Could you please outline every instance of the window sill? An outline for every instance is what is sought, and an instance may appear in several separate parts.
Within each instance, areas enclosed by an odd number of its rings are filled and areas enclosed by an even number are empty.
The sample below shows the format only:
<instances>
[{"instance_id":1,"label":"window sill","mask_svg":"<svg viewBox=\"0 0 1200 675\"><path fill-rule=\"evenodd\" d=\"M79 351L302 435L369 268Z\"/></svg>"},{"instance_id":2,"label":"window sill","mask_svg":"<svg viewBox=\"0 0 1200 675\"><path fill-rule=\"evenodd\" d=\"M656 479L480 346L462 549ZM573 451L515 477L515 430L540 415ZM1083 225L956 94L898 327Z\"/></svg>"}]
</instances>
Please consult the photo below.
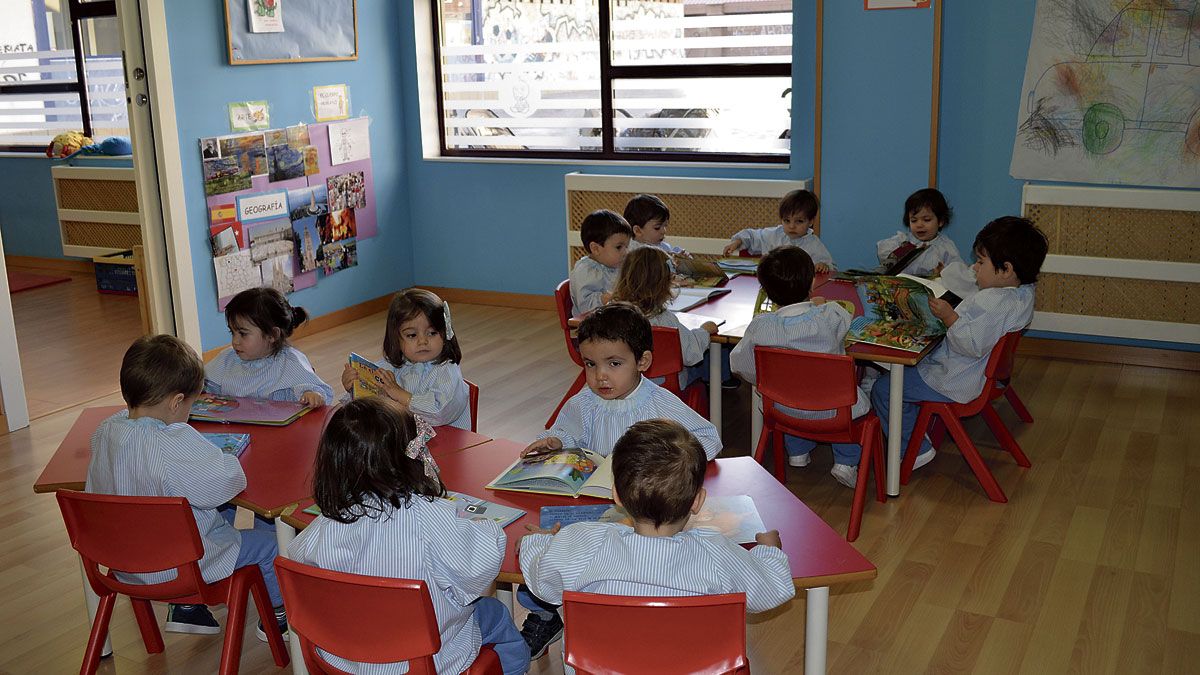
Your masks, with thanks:
<instances>
[{"instance_id":1,"label":"window sill","mask_svg":"<svg viewBox=\"0 0 1200 675\"><path fill-rule=\"evenodd\" d=\"M45 156L44 150L39 152L22 152L4 151L0 152L0 158L10 158L39 159L47 161L56 161L60 162L65 161L88 160L127 160L132 161L132 155L121 155L117 156L107 155L78 155L67 160L60 158L52 158Z\"/></svg>"},{"instance_id":2,"label":"window sill","mask_svg":"<svg viewBox=\"0 0 1200 675\"><path fill-rule=\"evenodd\" d=\"M465 157L433 155L421 157L424 161L450 163L549 165L631 167L661 167L739 169L762 169L785 170L790 169L791 163L692 162L637 160L608 160L584 159L485 157Z\"/></svg>"}]
</instances>

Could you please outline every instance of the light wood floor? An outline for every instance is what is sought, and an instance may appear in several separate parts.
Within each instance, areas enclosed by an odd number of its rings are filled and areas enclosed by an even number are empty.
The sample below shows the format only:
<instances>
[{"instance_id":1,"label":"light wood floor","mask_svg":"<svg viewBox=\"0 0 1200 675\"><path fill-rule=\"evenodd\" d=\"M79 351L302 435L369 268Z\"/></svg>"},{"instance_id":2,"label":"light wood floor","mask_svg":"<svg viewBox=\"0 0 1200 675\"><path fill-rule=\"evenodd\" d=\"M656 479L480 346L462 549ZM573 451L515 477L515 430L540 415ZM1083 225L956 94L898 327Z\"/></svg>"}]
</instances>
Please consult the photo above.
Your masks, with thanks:
<instances>
[{"instance_id":1,"label":"light wood floor","mask_svg":"<svg viewBox=\"0 0 1200 675\"><path fill-rule=\"evenodd\" d=\"M968 425L1011 500L1007 505L989 503L949 441L932 464L917 473L901 499L868 504L858 548L880 568L877 580L833 589L831 601L829 660L831 673L977 672L982 673L1195 673L1200 654L1200 377L1178 371L1028 359L1019 361L1015 384L1037 420L1022 426L1003 403L1001 412L1034 463L1022 471L999 453L983 425ZM28 429L0 439L0 503L8 514L0 530L0 673L63 672L78 668L87 634L77 560L68 545L52 495L34 495L29 488L78 413L76 408L39 419ZM465 350L464 373L482 387L480 431L497 437L531 439L574 376L552 313L462 305L455 309L456 327ZM167 651L150 657L144 653L127 603L119 603L112 626L115 656L104 661L102 673L212 673L219 659L220 637L166 635ZM804 602L801 598L768 615L753 617L749 628L752 664L757 673L800 673L803 665ZM327 381L336 381L347 351L378 356L383 324L382 313L297 342ZM834 528L844 532L851 494L829 477L830 455L818 451L811 467L790 470L789 486ZM727 399L726 455L747 452L746 387ZM247 632L242 672L275 672L267 648ZM550 655L534 665L535 673L561 672L558 660ZM120 403L115 394L93 404Z\"/></svg>"}]
</instances>

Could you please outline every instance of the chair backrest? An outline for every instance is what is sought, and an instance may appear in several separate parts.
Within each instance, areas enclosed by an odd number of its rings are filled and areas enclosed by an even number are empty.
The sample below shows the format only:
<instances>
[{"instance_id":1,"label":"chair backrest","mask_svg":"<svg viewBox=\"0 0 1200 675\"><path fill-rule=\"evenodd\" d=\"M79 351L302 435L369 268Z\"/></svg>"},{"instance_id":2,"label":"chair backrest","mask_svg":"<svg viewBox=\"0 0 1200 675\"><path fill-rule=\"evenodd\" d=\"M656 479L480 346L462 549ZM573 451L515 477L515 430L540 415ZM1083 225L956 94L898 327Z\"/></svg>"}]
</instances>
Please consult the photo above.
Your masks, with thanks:
<instances>
[{"instance_id":1,"label":"chair backrest","mask_svg":"<svg viewBox=\"0 0 1200 675\"><path fill-rule=\"evenodd\" d=\"M848 431L852 418L851 409L858 397L854 363L850 356L825 354L773 347L755 346L755 368L758 390L763 398L764 414L773 414L775 402L794 409L809 411L837 410L834 417L819 421L810 421L810 426L817 426L831 430L844 428Z\"/></svg>"},{"instance_id":2,"label":"chair backrest","mask_svg":"<svg viewBox=\"0 0 1200 675\"><path fill-rule=\"evenodd\" d=\"M56 494L71 544L81 557L87 578L98 595L113 592L149 599L170 599L198 594L207 586L201 578L198 562L203 555L203 546L192 511L185 497L147 497L94 494L59 490ZM129 573L144 573L175 569L175 580L156 584L127 584L100 572L99 565Z\"/></svg>"},{"instance_id":3,"label":"chair backrest","mask_svg":"<svg viewBox=\"0 0 1200 675\"><path fill-rule=\"evenodd\" d=\"M479 395L480 391L478 385L468 380L464 379L469 391L469 407L471 418L471 432L477 431L478 419L478 409Z\"/></svg>"},{"instance_id":4,"label":"chair backrest","mask_svg":"<svg viewBox=\"0 0 1200 675\"><path fill-rule=\"evenodd\" d=\"M653 357L650 368L644 373L647 378L664 378L664 382L661 386L677 395L681 394L678 378L678 374L683 370L682 349L678 330L674 328L654 326L652 330L653 336Z\"/></svg>"},{"instance_id":5,"label":"chair backrest","mask_svg":"<svg viewBox=\"0 0 1200 675\"><path fill-rule=\"evenodd\" d=\"M1016 351L1022 331L1018 330L1005 334L993 349L985 369L985 376L989 382L985 387L986 392L993 380L1006 380L1011 377Z\"/></svg>"},{"instance_id":6,"label":"chair backrest","mask_svg":"<svg viewBox=\"0 0 1200 675\"><path fill-rule=\"evenodd\" d=\"M573 303L571 295L569 278L559 283L554 292L555 303L561 328L563 332L569 354L574 362L582 367L582 359L568 322L573 317Z\"/></svg>"},{"instance_id":7,"label":"chair backrest","mask_svg":"<svg viewBox=\"0 0 1200 675\"><path fill-rule=\"evenodd\" d=\"M680 597L627 597L565 591L563 595L563 619L565 624L564 661L581 673L662 673L666 672L714 674L735 672L747 668L745 594L735 594Z\"/></svg>"},{"instance_id":8,"label":"chair backrest","mask_svg":"<svg viewBox=\"0 0 1200 675\"><path fill-rule=\"evenodd\" d=\"M296 632L300 639L306 663L328 673L330 666L314 651L317 647L351 661L369 663L409 662L409 672L414 674L435 673L432 657L441 647L440 634L430 595L424 581L360 575L326 570L281 557L275 557L275 565L288 614L289 629Z\"/></svg>"}]
</instances>

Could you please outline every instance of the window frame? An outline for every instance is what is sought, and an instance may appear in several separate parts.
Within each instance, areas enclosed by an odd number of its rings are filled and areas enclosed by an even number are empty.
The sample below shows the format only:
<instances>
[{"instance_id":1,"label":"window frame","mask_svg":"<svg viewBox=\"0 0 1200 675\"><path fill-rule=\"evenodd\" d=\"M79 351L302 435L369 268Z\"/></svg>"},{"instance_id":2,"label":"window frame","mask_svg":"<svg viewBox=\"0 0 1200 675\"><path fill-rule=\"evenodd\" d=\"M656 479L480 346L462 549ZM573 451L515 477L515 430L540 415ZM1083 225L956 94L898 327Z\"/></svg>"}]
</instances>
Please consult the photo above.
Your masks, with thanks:
<instances>
[{"instance_id":1,"label":"window frame","mask_svg":"<svg viewBox=\"0 0 1200 675\"><path fill-rule=\"evenodd\" d=\"M542 159L592 161L598 160L635 163L656 162L678 163L753 164L789 165L793 151L790 146L786 154L719 153L631 150L615 151L615 131L612 84L614 80L653 79L693 79L727 77L785 77L794 84L792 60L784 63L731 64L612 65L611 0L597 1L600 57L601 151L468 149L447 147L443 88L441 19L442 5L441 0L431 0L432 40L439 151L441 157L462 158Z\"/></svg>"},{"instance_id":2,"label":"window frame","mask_svg":"<svg viewBox=\"0 0 1200 675\"><path fill-rule=\"evenodd\" d=\"M84 20L117 16L116 0L67 0L71 37L75 63L76 80L72 82L49 82L0 84L0 94L40 94L65 93L78 95L83 135L91 138L93 130L87 87L87 77L81 24ZM28 144L0 144L0 152L27 153L45 153L45 147Z\"/></svg>"}]
</instances>

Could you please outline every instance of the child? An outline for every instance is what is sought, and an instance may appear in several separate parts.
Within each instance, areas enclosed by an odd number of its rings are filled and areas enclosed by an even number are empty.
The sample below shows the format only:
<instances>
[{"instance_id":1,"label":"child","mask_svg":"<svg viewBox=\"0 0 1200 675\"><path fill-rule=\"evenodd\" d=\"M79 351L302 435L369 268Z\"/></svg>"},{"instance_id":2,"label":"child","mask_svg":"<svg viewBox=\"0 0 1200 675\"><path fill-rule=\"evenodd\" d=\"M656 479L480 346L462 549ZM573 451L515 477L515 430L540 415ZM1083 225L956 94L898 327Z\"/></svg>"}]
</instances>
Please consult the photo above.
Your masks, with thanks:
<instances>
[{"instance_id":1,"label":"child","mask_svg":"<svg viewBox=\"0 0 1200 675\"><path fill-rule=\"evenodd\" d=\"M232 345L206 365L205 391L217 394L284 401L299 401L311 407L318 407L332 403L332 388L319 378L303 353L289 345L288 340L295 328L306 320L307 314L302 307L292 307L278 290L266 286L244 290L233 297L225 309L226 320L232 337Z\"/></svg>"},{"instance_id":2,"label":"child","mask_svg":"<svg viewBox=\"0 0 1200 675\"><path fill-rule=\"evenodd\" d=\"M939 273L947 264L963 261L953 241L940 233L950 222L953 213L943 195L937 189L927 188L914 192L905 202L902 222L909 231L899 231L896 235L877 242L877 257L882 264L899 247L905 244L926 248L901 271L914 275L930 275Z\"/></svg>"},{"instance_id":3,"label":"child","mask_svg":"<svg viewBox=\"0 0 1200 675\"><path fill-rule=\"evenodd\" d=\"M810 298L815 266L807 253L798 247L782 246L768 253L758 265L758 279L767 296L777 307L776 311L755 316L731 354L731 368L749 382L757 381L754 348L759 345L830 354L844 354L844 342L852 317L842 306L819 297ZM855 488L861 448L858 444L833 444L834 463L831 473L837 481L848 487ZM803 467L809 464L809 454L815 445L813 441L787 435L784 440L790 466ZM832 417L833 411L803 411L780 406L779 410L798 418L817 419ZM856 417L866 414L871 408L867 395L860 388L851 413ZM820 386L820 383L797 382L797 386Z\"/></svg>"},{"instance_id":4,"label":"child","mask_svg":"<svg viewBox=\"0 0 1200 675\"><path fill-rule=\"evenodd\" d=\"M698 442L687 430L671 420L657 419L635 423L617 442L613 454L614 501L631 515L633 526L608 522L583 522L570 525L559 531L526 535L520 542L519 558L524 579L533 595L519 594L523 604L534 610L526 620L524 634L537 640L530 648L538 656L561 632L563 625L554 608L562 603L563 590L630 596L687 596L745 592L748 612L762 612L786 603L795 593L789 563L776 530L755 535L759 545L747 550L717 532L703 528L683 530L690 516L699 512L705 500L705 456Z\"/></svg>"},{"instance_id":5,"label":"child","mask_svg":"<svg viewBox=\"0 0 1200 675\"><path fill-rule=\"evenodd\" d=\"M383 346L385 361L380 364L379 383L387 397L399 408L409 410L434 426L449 425L469 430L472 422L469 404L469 390L460 370L461 350L452 326L448 305L432 292L417 288L410 288L396 294L389 306ZM349 393L358 373L347 363L340 378L344 387Z\"/></svg>"},{"instance_id":6,"label":"child","mask_svg":"<svg viewBox=\"0 0 1200 675\"><path fill-rule=\"evenodd\" d=\"M810 227L819 210L819 201L814 194L806 190L794 190L785 195L779 206L780 225L766 228L747 228L736 233L724 250L724 255L732 255L745 248L753 255L760 255L783 245L793 245L804 249L814 261L817 273L826 273L834 268L833 258Z\"/></svg>"},{"instance_id":7,"label":"child","mask_svg":"<svg viewBox=\"0 0 1200 675\"><path fill-rule=\"evenodd\" d=\"M425 580L431 597L441 639L441 649L433 657L438 673L463 673L477 657L480 644L493 644L506 674L524 673L528 667L528 651L505 606L493 597L483 597L499 573L506 547L506 535L495 522L458 519L454 505L441 499L446 493L426 444L433 433L428 424L406 412L395 410L379 396L349 402L334 413L319 442L313 482L314 498L322 513L288 545L288 558L321 568L362 575ZM396 664L359 664L322 652L334 667L355 672L396 672Z\"/></svg>"},{"instance_id":8,"label":"child","mask_svg":"<svg viewBox=\"0 0 1200 675\"><path fill-rule=\"evenodd\" d=\"M930 309L947 327L946 337L926 358L904 372L902 452L906 450L922 401L969 402L981 394L985 378L984 371L992 350L1004 335L1027 326L1033 317L1034 285L1048 249L1047 239L1030 220L1007 215L991 222L978 233L973 245L976 261L973 266L979 290L954 308L940 298L930 300ZM880 418L886 420L889 413L890 378L880 378L872 389L871 401ZM928 440L924 438L913 468L923 467L933 459L935 452Z\"/></svg>"},{"instance_id":9,"label":"child","mask_svg":"<svg viewBox=\"0 0 1200 675\"><path fill-rule=\"evenodd\" d=\"M672 311L667 311L666 306L672 296L672 285L667 255L659 248L646 246L630 252L622 265L613 293L613 300L629 302L641 310L652 326L675 328L679 334L683 364L686 368L679 375L679 385L682 389L695 380L707 376L707 368L701 366L707 355L711 336L717 332L718 326L712 321L705 321L700 328L686 329Z\"/></svg>"},{"instance_id":10,"label":"child","mask_svg":"<svg viewBox=\"0 0 1200 675\"><path fill-rule=\"evenodd\" d=\"M609 301L618 270L627 252L633 232L628 223L619 215L609 210L598 210L588 215L582 222L580 236L587 255L576 263L569 276L574 315L579 316L593 310Z\"/></svg>"},{"instance_id":11,"label":"child","mask_svg":"<svg viewBox=\"0 0 1200 675\"><path fill-rule=\"evenodd\" d=\"M213 584L232 575L235 569L257 564L262 572L281 632L287 633L286 618L273 564L277 549L273 526L256 519L255 529L240 531L233 527L235 509L226 503L246 487L246 479L237 457L223 452L186 423L191 406L203 389L205 378L203 363L189 346L171 335L139 337L125 353L120 372L120 390L128 408L103 421L92 437L85 492L103 494L187 497L205 550L199 564L203 580ZM166 631L199 634L219 634L220 627L205 605L169 605ZM159 583L175 577L172 571L132 574L117 572L118 578L128 583ZM267 641L260 622L257 636Z\"/></svg>"},{"instance_id":12,"label":"child","mask_svg":"<svg viewBox=\"0 0 1200 675\"><path fill-rule=\"evenodd\" d=\"M715 458L722 446L718 432L712 424L683 403L677 396L646 379L642 374L651 364L653 343L650 323L635 306L624 303L615 303L598 308L583 320L578 329L579 348L584 364L587 387L567 401L551 428L539 434L538 439L523 451L523 455L547 453L567 447L588 448L605 457L610 454L616 441L634 423L645 419L665 418L677 421L698 438L709 460Z\"/></svg>"},{"instance_id":13,"label":"child","mask_svg":"<svg viewBox=\"0 0 1200 675\"><path fill-rule=\"evenodd\" d=\"M657 247L669 256L681 255L691 257L684 249L670 244L665 241L666 232L669 224L670 212L665 203L656 195L639 194L630 199L625 207L623 215L633 230L634 239L630 243L630 252L641 246Z\"/></svg>"}]
</instances>

